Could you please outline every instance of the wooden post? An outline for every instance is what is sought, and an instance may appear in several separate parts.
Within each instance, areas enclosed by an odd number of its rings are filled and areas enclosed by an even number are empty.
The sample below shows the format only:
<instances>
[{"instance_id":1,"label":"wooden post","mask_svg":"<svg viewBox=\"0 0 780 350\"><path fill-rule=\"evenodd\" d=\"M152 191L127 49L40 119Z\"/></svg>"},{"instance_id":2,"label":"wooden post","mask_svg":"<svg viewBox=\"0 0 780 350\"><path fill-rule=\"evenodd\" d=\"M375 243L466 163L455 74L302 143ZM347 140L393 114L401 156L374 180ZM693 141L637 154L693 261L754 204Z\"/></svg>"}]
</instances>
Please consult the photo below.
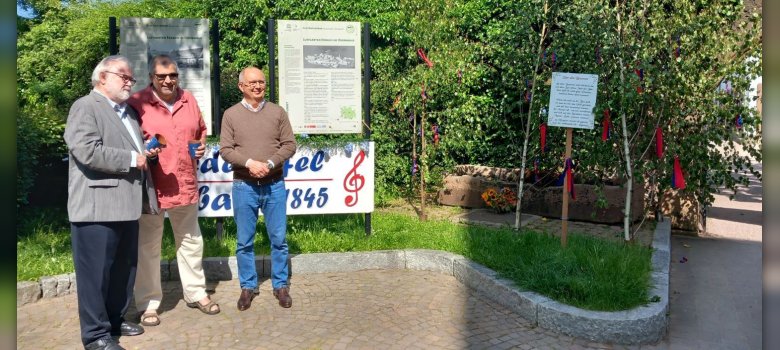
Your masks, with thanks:
<instances>
[{"instance_id":1,"label":"wooden post","mask_svg":"<svg viewBox=\"0 0 780 350\"><path fill-rule=\"evenodd\" d=\"M568 212L569 193L568 186L568 174L564 169L563 195L562 206L562 210L561 219L562 223L561 240L561 246L565 249L567 246ZM572 139L572 128L566 128L566 140L565 157L564 162L571 157Z\"/></svg>"}]
</instances>

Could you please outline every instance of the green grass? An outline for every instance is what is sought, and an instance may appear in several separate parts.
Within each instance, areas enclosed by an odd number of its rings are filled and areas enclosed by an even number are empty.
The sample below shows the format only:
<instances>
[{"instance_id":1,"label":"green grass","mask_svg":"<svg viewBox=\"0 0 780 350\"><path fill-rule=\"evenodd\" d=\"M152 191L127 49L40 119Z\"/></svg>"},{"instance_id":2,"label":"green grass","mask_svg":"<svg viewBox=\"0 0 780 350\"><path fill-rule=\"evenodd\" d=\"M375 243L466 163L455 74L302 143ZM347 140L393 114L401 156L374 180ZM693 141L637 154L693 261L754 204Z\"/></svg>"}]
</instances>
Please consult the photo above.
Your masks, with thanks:
<instances>
[{"instance_id":1,"label":"green grass","mask_svg":"<svg viewBox=\"0 0 780 350\"><path fill-rule=\"evenodd\" d=\"M366 238L362 215L324 215L290 216L288 224L288 242L291 253L338 252L417 248L442 250L465 256L496 271L522 288L534 291L564 303L587 309L608 311L623 310L647 303L651 268L650 262L651 250L640 246L612 242L571 232L568 249L561 249L559 238L526 230L519 234L512 230L461 225L443 221L419 222L416 217L403 214L373 213L373 234ZM33 280L41 276L72 272L69 227L56 212L38 212L24 220L18 240L17 261L17 280ZM206 244L204 256L234 256L235 242L235 225L232 218L225 218L223 241L216 240L215 218L201 218L201 226ZM258 228L255 251L259 254L269 254L270 247L261 218ZM166 221L163 243L163 259L175 258L174 245L170 227Z\"/></svg>"}]
</instances>

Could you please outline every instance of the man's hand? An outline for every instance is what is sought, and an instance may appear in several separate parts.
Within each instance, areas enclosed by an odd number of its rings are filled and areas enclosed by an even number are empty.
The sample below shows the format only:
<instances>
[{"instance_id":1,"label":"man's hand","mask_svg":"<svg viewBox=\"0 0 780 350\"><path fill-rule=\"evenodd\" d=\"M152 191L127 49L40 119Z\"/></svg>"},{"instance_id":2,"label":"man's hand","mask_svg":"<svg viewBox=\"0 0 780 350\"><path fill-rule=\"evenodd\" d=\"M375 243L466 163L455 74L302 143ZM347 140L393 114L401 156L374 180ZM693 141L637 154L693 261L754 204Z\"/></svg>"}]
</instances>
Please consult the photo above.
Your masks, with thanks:
<instances>
[{"instance_id":1,"label":"man's hand","mask_svg":"<svg viewBox=\"0 0 780 350\"><path fill-rule=\"evenodd\" d=\"M200 145L196 150L195 155L196 160L202 157L205 153L205 145L202 141Z\"/></svg>"},{"instance_id":2,"label":"man's hand","mask_svg":"<svg viewBox=\"0 0 780 350\"><path fill-rule=\"evenodd\" d=\"M247 165L251 176L258 178L261 178L265 176L269 173L269 170L266 163L253 160L250 160Z\"/></svg>"},{"instance_id":3,"label":"man's hand","mask_svg":"<svg viewBox=\"0 0 780 350\"><path fill-rule=\"evenodd\" d=\"M137 154L136 159L136 168L137 168L142 171L147 169L148 165L147 164L147 159L145 155L143 154Z\"/></svg>"},{"instance_id":4,"label":"man's hand","mask_svg":"<svg viewBox=\"0 0 780 350\"><path fill-rule=\"evenodd\" d=\"M146 150L145 148L144 153L145 157L150 158L154 158L158 156L158 154L163 150L160 148L153 148L149 150Z\"/></svg>"}]
</instances>

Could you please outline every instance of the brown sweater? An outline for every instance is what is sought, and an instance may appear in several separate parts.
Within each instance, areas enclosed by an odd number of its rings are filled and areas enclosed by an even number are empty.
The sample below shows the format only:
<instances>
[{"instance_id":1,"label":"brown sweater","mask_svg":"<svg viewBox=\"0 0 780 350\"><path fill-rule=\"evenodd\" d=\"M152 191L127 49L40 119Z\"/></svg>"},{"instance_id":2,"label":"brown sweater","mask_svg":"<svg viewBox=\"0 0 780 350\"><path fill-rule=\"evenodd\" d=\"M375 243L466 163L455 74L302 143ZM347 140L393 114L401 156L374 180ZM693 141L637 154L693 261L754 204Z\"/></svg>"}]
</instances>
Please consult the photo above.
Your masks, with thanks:
<instances>
[{"instance_id":1,"label":"brown sweater","mask_svg":"<svg viewBox=\"0 0 780 350\"><path fill-rule=\"evenodd\" d=\"M223 158L233 166L234 179L270 181L281 178L284 162L294 155L297 147L291 125L286 112L278 105L267 101L259 112L251 112L239 102L226 110L223 116L220 137L220 152ZM262 179L253 178L245 166L246 162L250 159L263 162L270 160L274 163L274 168Z\"/></svg>"}]
</instances>

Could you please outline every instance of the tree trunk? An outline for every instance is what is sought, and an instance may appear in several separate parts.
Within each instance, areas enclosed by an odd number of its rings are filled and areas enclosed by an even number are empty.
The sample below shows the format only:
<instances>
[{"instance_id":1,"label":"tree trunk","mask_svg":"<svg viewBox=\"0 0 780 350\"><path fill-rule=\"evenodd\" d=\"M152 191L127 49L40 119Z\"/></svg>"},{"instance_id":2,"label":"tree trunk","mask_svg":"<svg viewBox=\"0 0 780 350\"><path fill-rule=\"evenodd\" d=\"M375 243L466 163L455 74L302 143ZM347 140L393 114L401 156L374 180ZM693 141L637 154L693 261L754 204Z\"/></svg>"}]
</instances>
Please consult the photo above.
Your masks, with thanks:
<instances>
[{"instance_id":1,"label":"tree trunk","mask_svg":"<svg viewBox=\"0 0 780 350\"><path fill-rule=\"evenodd\" d=\"M625 110L621 102L621 123L623 131L623 139L626 167L626 182L626 196L624 214L624 239L629 242L630 239L630 216L632 192L633 180L633 172L632 170L627 126ZM625 91L625 66L622 57L622 49L618 55L620 70L621 90ZM617 14L619 50L621 49L622 39L622 31L620 9L620 4L619 1L616 5Z\"/></svg>"},{"instance_id":2,"label":"tree trunk","mask_svg":"<svg viewBox=\"0 0 780 350\"><path fill-rule=\"evenodd\" d=\"M545 37L548 8L548 2L545 0L544 7L544 21L540 36L540 40L536 57L537 63L533 72L533 76L531 84L531 97L529 103L529 109L527 115L526 127L521 160L521 166L520 173L518 177L518 183L516 209L515 225L515 229L519 230L521 225L522 209L522 202L525 170L526 166L528 142L530 137L531 116L535 93L534 92L535 84L538 77L537 73L541 62L540 58L543 49L542 45Z\"/></svg>"}]
</instances>

